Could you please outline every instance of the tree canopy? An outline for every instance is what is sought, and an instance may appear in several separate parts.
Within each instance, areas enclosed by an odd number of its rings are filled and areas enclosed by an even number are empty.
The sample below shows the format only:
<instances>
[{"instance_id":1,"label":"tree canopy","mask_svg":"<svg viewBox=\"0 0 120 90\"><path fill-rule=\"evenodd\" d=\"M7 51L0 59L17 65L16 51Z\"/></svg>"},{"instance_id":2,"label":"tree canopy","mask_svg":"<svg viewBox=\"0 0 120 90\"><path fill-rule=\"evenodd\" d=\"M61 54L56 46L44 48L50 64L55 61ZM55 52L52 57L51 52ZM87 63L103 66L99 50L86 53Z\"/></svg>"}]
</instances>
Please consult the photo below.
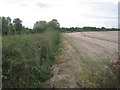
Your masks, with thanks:
<instances>
[{"instance_id":1,"label":"tree canopy","mask_svg":"<svg viewBox=\"0 0 120 90\"><path fill-rule=\"evenodd\" d=\"M64 28L66 27L60 28L60 24L57 19L52 19L51 21L47 22L45 20L41 21L36 21L34 24L33 29L26 28L26 27L22 25L22 20L21 20L18 18L13 19L13 21L10 17L6 17L2 16L4 17L0 17L1 22L0 25L2 28L2 35L8 35L23 34L36 33L40 33L44 32L48 30L54 30L52 29L57 30L59 30L61 32L75 32L90 31L117 31L120 29L114 28L109 29L104 27L99 28L93 27L86 27L80 28L81 27L76 27Z\"/></svg>"},{"instance_id":2,"label":"tree canopy","mask_svg":"<svg viewBox=\"0 0 120 90\"><path fill-rule=\"evenodd\" d=\"M22 21L18 18L17 18L13 20L13 24L16 32L18 34L20 34L22 30Z\"/></svg>"},{"instance_id":3,"label":"tree canopy","mask_svg":"<svg viewBox=\"0 0 120 90\"><path fill-rule=\"evenodd\" d=\"M52 28L56 30L60 28L60 25L56 19L52 19L54 20L48 22L44 21L37 21L34 25L33 30L34 28L35 32L43 32L49 28Z\"/></svg>"}]
</instances>

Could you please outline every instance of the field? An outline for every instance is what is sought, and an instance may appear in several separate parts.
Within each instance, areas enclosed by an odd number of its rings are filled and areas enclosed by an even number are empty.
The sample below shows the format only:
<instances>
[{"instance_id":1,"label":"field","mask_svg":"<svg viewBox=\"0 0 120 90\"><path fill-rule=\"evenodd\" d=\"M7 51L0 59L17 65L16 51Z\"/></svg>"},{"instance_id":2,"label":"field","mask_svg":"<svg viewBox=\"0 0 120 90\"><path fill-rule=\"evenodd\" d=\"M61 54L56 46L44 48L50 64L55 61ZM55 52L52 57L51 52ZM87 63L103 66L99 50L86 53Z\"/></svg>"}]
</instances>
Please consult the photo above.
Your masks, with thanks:
<instances>
[{"instance_id":1,"label":"field","mask_svg":"<svg viewBox=\"0 0 120 90\"><path fill-rule=\"evenodd\" d=\"M63 33L63 39L64 49L62 49L62 53L61 55L58 59L58 63L55 67L54 65L54 76L51 80L51 85L53 85L56 87L70 87L74 88L79 87L116 87L117 83L117 69L112 66L111 62L118 59L118 32L116 31L104 31L102 32L83 32L67 33Z\"/></svg>"},{"instance_id":2,"label":"field","mask_svg":"<svg viewBox=\"0 0 120 90\"><path fill-rule=\"evenodd\" d=\"M65 36L77 50L81 55L82 53L82 56L86 56L85 57L95 61L97 61L95 60L100 61L102 59L107 59L109 58L113 60L117 59L118 55L117 57L118 43L117 44L118 40L118 32L114 32L110 31L112 32L90 32L70 33L64 34Z\"/></svg>"},{"instance_id":3,"label":"field","mask_svg":"<svg viewBox=\"0 0 120 90\"><path fill-rule=\"evenodd\" d=\"M60 12L56 13L55 10L59 11L65 8L64 6L64 2L58 2L60 7L57 8L56 5L58 5L57 2L53 3L49 3L45 0L45 3L39 2L41 3L32 1L30 5L34 4L32 10L34 10L36 14L29 14L30 16L24 15L24 12L16 16L22 16L25 21L22 20L14 15L16 18L12 17L12 19L8 13L8 17L0 16L0 35L1 33L0 40L1 54L0 56L1 60L0 64L2 68L0 70L2 86L3 89L10 88L53 88L51 89L60 88L120 88L120 62L119 47L120 43L118 41L118 33L120 28L116 27L115 23L111 26L112 22L108 21L106 16L101 16L103 17L93 15L88 13L89 14L80 12L83 11L89 10L86 6L90 7L90 11L95 8L91 8L92 3L87 2L87 6L84 2L80 2L72 0L76 2L75 6L70 0L70 2L65 10L69 9L78 9L78 3L83 3L86 7L81 8L82 9L87 8L83 10L77 10L77 12L65 12L70 15L63 15L68 17L67 18L59 16ZM48 10L49 4L55 6L49 9L51 13L42 13L42 11ZM21 7L21 11L24 11L24 6L22 7L22 3L18 3L20 4L15 6ZM28 2L25 2L25 8L29 8ZM98 20L95 18L102 19L102 18L107 20ZM12 10L18 12L17 8L14 8L17 10ZM79 12L82 15L79 18ZM93 4L96 6L97 2ZM57 21L60 20L61 24ZM35 22L36 18L38 20ZM97 12L99 13L99 9ZM73 14L75 15L73 18ZM40 14L36 13L39 12ZM12 5L7 5L10 6ZM31 5L30 8L31 10Z\"/></svg>"}]
</instances>

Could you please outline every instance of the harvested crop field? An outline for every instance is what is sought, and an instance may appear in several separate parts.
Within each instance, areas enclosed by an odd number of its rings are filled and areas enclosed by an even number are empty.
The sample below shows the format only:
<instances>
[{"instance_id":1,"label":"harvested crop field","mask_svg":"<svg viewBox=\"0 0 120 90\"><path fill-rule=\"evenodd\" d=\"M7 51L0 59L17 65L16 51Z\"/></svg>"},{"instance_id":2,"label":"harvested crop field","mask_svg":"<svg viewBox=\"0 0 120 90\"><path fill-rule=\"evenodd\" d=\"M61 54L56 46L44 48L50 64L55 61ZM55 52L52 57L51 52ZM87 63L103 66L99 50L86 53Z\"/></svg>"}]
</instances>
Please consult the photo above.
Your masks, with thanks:
<instances>
[{"instance_id":1,"label":"harvested crop field","mask_svg":"<svg viewBox=\"0 0 120 90\"><path fill-rule=\"evenodd\" d=\"M58 58L58 62L55 66L54 71L54 75L50 82L55 87L69 87L73 88L90 87L115 87L117 80L116 72L111 70L116 70L112 68L111 62L118 59L118 32L116 31L103 31L101 32L83 32L67 33L63 33L63 42L64 48L62 49L62 53ZM57 75L56 73L57 71Z\"/></svg>"},{"instance_id":2,"label":"harvested crop field","mask_svg":"<svg viewBox=\"0 0 120 90\"><path fill-rule=\"evenodd\" d=\"M63 35L69 40L69 41L76 49L79 53L86 57L86 56L92 60L99 60L108 58L113 59L117 59L118 55L117 56L118 48L118 32L116 31L112 32L114 31L109 31L107 32L83 32L71 33L67 33Z\"/></svg>"}]
</instances>

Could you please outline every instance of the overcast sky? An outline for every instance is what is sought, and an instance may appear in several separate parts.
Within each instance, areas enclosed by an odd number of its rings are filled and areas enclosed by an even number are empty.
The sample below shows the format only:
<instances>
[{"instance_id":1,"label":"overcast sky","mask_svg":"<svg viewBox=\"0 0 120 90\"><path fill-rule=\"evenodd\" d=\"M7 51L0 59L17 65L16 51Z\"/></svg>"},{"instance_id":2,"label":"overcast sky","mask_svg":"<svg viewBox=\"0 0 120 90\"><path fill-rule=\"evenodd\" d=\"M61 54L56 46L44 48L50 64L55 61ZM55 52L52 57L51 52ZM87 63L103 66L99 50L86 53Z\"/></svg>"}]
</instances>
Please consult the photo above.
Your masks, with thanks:
<instances>
[{"instance_id":1,"label":"overcast sky","mask_svg":"<svg viewBox=\"0 0 120 90\"><path fill-rule=\"evenodd\" d=\"M23 24L24 26L32 28L35 22L39 20L44 20L49 21L53 19L57 19L60 24L61 27L78 27L91 26L102 27L102 26L110 28L113 27L118 27L118 1L120 0L0 0L0 16L8 16L12 18L20 18L23 22Z\"/></svg>"}]
</instances>

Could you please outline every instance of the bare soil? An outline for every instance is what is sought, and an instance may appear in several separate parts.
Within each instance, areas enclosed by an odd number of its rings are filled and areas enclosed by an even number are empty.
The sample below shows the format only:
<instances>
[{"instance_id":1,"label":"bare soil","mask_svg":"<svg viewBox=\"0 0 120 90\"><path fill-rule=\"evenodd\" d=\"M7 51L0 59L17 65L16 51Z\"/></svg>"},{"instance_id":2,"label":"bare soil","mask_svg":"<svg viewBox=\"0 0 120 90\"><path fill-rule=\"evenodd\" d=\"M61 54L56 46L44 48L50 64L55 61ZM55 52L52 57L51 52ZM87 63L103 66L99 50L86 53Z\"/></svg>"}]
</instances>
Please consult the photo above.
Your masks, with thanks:
<instances>
[{"instance_id":1,"label":"bare soil","mask_svg":"<svg viewBox=\"0 0 120 90\"><path fill-rule=\"evenodd\" d=\"M66 88L70 87L71 88L75 88L84 87L79 79L79 78L81 75L82 69L83 71L82 66L84 65L89 68L94 68L101 67L105 66L105 62L110 62L113 60L117 60L118 54L118 32L116 31L110 31L106 32L85 32L67 33L63 33L63 43L64 47L60 50L62 51L61 55L57 57L57 64L53 66L53 73L54 75L52 79L51 77L50 83L52 87L59 88Z\"/></svg>"},{"instance_id":2,"label":"bare soil","mask_svg":"<svg viewBox=\"0 0 120 90\"><path fill-rule=\"evenodd\" d=\"M117 59L118 55L117 56L118 48L118 32L116 31L112 32L114 31L110 31L108 32L84 32L70 33L64 34L66 37L67 38L71 41L74 47L78 49L76 50L81 54L86 57L87 56L92 60L99 60L108 58L113 59Z\"/></svg>"}]
</instances>

